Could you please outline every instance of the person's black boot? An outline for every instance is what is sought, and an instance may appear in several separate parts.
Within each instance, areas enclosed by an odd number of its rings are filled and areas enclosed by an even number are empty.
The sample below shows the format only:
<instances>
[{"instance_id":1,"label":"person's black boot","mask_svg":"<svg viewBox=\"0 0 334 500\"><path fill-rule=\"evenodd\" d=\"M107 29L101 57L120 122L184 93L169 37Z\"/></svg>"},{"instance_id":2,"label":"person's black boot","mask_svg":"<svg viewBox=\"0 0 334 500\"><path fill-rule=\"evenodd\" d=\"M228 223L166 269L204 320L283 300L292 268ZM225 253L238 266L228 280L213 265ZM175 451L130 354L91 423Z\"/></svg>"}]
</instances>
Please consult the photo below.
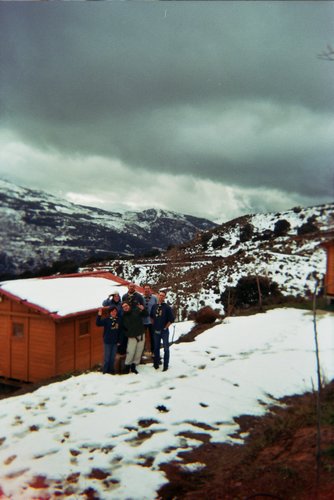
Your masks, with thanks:
<instances>
[{"instance_id":1,"label":"person's black boot","mask_svg":"<svg viewBox=\"0 0 334 500\"><path fill-rule=\"evenodd\" d=\"M124 373L127 374L131 373L130 372L130 365L125 365L124 369Z\"/></svg>"},{"instance_id":2,"label":"person's black boot","mask_svg":"<svg viewBox=\"0 0 334 500\"><path fill-rule=\"evenodd\" d=\"M131 364L131 372L137 374L139 373L136 368L136 366L133 362L133 364Z\"/></svg>"}]
</instances>

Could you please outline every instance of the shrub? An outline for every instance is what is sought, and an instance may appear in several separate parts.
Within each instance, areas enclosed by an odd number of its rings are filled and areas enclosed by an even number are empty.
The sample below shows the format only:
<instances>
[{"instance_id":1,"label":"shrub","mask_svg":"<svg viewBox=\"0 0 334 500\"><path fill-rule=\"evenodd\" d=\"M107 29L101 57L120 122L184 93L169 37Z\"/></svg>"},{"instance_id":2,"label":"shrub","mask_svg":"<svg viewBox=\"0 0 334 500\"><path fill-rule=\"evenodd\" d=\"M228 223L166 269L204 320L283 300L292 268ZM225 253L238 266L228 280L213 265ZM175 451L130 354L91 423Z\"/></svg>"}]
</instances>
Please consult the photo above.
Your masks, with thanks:
<instances>
[{"instance_id":1,"label":"shrub","mask_svg":"<svg viewBox=\"0 0 334 500\"><path fill-rule=\"evenodd\" d=\"M262 240L270 240L272 237L274 233L270 229L266 229L259 235L259 239Z\"/></svg>"},{"instance_id":2,"label":"shrub","mask_svg":"<svg viewBox=\"0 0 334 500\"><path fill-rule=\"evenodd\" d=\"M302 235L317 232L318 230L318 228L309 218L306 223L303 224L298 228L297 233L298 235Z\"/></svg>"},{"instance_id":3,"label":"shrub","mask_svg":"<svg viewBox=\"0 0 334 500\"><path fill-rule=\"evenodd\" d=\"M290 223L287 220L283 219L279 219L275 224L274 229L274 233L276 237L283 236L285 236L290 229L291 227Z\"/></svg>"},{"instance_id":4,"label":"shrub","mask_svg":"<svg viewBox=\"0 0 334 500\"><path fill-rule=\"evenodd\" d=\"M276 301L281 295L277 283L272 281L265 277L248 276L240 278L240 279L236 286L225 290L221 296L221 301L226 311L230 309L232 305L237 308L243 308L258 304L259 300L258 283L261 291L262 303L267 305Z\"/></svg>"},{"instance_id":5,"label":"shrub","mask_svg":"<svg viewBox=\"0 0 334 500\"><path fill-rule=\"evenodd\" d=\"M249 241L252 237L254 230L254 228L251 223L247 223L246 225L241 228L240 229L240 242L244 242Z\"/></svg>"},{"instance_id":6,"label":"shrub","mask_svg":"<svg viewBox=\"0 0 334 500\"><path fill-rule=\"evenodd\" d=\"M185 308L182 312L186 314L186 319L191 321L195 321L197 313L195 310L190 310L187 314L187 310Z\"/></svg>"},{"instance_id":7,"label":"shrub","mask_svg":"<svg viewBox=\"0 0 334 500\"><path fill-rule=\"evenodd\" d=\"M214 249L221 248L229 242L224 238L225 237L219 236L217 238L212 241L212 248Z\"/></svg>"},{"instance_id":8,"label":"shrub","mask_svg":"<svg viewBox=\"0 0 334 500\"><path fill-rule=\"evenodd\" d=\"M218 312L214 310L209 306L204 306L204 307L197 311L194 316L194 321L198 324L214 323L216 320L220 318L220 316Z\"/></svg>"},{"instance_id":9,"label":"shrub","mask_svg":"<svg viewBox=\"0 0 334 500\"><path fill-rule=\"evenodd\" d=\"M155 257L161 255L161 251L160 250L156 248L152 248L151 250L146 251L143 255L143 257L149 258L150 257ZM170 246L166 249L169 250L175 246L172 245L168 245Z\"/></svg>"},{"instance_id":10,"label":"shrub","mask_svg":"<svg viewBox=\"0 0 334 500\"><path fill-rule=\"evenodd\" d=\"M269 240L274 236L274 232L269 229L265 229L262 233L256 233L252 239L254 241L265 241Z\"/></svg>"},{"instance_id":11,"label":"shrub","mask_svg":"<svg viewBox=\"0 0 334 500\"><path fill-rule=\"evenodd\" d=\"M124 271L124 265L121 263L120 263L115 266L115 271L114 271L117 276L122 276Z\"/></svg>"},{"instance_id":12,"label":"shrub","mask_svg":"<svg viewBox=\"0 0 334 500\"><path fill-rule=\"evenodd\" d=\"M201 235L201 243L204 250L206 250L208 247L208 243L212 236L210 232L206 232Z\"/></svg>"}]
</instances>

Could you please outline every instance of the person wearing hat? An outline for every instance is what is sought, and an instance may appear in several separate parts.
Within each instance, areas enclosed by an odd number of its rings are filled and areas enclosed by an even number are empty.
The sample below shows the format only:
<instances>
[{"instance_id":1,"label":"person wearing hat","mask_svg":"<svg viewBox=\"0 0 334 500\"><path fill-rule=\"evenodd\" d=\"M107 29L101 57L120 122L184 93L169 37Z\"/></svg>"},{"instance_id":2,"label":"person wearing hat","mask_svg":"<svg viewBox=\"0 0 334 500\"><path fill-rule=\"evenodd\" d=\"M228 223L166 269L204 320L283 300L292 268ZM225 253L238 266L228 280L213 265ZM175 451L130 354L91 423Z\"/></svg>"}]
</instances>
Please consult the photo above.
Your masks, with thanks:
<instances>
[{"instance_id":1,"label":"person wearing hat","mask_svg":"<svg viewBox=\"0 0 334 500\"><path fill-rule=\"evenodd\" d=\"M122 314L122 303L120 295L118 291L114 290L102 303L103 308L104 307L109 307L116 306L118 311L118 315L121 316Z\"/></svg>"},{"instance_id":2,"label":"person wearing hat","mask_svg":"<svg viewBox=\"0 0 334 500\"><path fill-rule=\"evenodd\" d=\"M117 349L121 342L121 322L119 318L117 306L111 306L110 308L108 317L102 317L103 311L101 307L99 310L96 319L96 325L104 328L103 334L104 352L103 368L102 369L103 373L115 374L115 368L114 368Z\"/></svg>"}]
</instances>

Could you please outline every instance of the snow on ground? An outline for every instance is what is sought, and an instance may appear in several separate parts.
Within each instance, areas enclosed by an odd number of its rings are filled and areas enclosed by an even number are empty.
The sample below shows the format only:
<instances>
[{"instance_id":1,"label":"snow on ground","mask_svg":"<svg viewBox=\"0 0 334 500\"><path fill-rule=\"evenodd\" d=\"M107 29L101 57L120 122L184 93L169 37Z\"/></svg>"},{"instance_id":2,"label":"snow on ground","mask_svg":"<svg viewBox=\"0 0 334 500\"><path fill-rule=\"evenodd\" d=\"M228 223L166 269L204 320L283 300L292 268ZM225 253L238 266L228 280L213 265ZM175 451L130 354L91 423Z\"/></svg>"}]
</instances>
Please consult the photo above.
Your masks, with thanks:
<instances>
[{"instance_id":1,"label":"snow on ground","mask_svg":"<svg viewBox=\"0 0 334 500\"><path fill-rule=\"evenodd\" d=\"M0 400L0 483L3 497L12 499L57 498L76 499L85 491L94 489L98 498L116 500L154 500L157 490L167 481L159 465L177 458L178 453L200 445L195 432L207 433L213 442L233 441L231 435L237 428L233 418L241 414L261 414L265 411L263 403L288 394L302 393L316 385L313 318L310 312L293 309L276 309L263 314L246 317L233 317L198 336L194 342L171 345L171 368L166 372L153 370L152 365L140 365L140 375L110 376L95 372L78 376L43 387L33 393ZM317 326L323 375L330 381L334 376L334 314L323 313L318 316ZM176 324L174 340L191 328L192 322ZM194 464L194 468L200 468L202 464Z\"/></svg>"}]
</instances>

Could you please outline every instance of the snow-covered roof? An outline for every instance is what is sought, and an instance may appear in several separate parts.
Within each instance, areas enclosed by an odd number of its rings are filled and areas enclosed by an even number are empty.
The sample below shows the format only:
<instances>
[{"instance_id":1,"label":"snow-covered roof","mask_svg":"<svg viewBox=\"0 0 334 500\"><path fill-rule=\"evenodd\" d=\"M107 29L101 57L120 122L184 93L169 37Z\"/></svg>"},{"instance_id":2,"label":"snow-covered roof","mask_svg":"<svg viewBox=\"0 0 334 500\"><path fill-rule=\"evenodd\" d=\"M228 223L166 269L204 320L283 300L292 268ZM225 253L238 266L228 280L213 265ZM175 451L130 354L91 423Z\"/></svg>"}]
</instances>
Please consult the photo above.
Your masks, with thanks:
<instances>
[{"instance_id":1,"label":"snow-covered roof","mask_svg":"<svg viewBox=\"0 0 334 500\"><path fill-rule=\"evenodd\" d=\"M60 318L66 316L96 309L102 306L102 301L115 290L119 291L121 296L127 292L127 282L107 273L111 278L91 275L72 275L68 277L37 278L13 280L0 283L0 291L14 299L25 302L28 306L49 314L55 318Z\"/></svg>"}]
</instances>

